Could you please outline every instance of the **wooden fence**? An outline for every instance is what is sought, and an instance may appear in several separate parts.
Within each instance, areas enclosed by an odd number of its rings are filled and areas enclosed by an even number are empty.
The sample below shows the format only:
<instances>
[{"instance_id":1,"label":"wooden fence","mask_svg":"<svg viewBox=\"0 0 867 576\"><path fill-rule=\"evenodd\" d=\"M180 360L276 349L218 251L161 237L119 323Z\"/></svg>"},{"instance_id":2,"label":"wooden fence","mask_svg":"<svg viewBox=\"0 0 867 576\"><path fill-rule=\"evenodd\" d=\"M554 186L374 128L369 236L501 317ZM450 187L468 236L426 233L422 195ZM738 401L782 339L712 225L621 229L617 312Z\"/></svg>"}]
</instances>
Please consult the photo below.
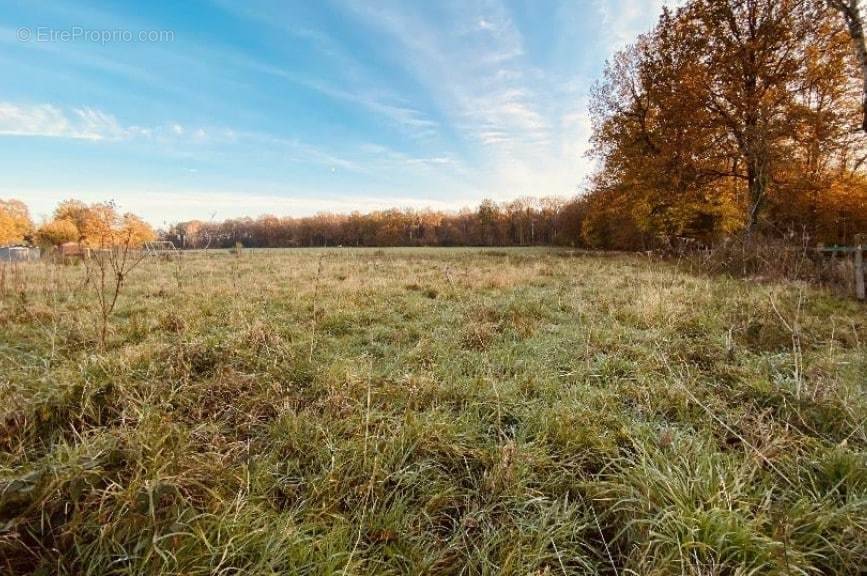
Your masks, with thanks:
<instances>
[{"instance_id":1,"label":"wooden fence","mask_svg":"<svg viewBox=\"0 0 867 576\"><path fill-rule=\"evenodd\" d=\"M837 254L854 254L854 278L856 297L863 302L867 297L865 293L865 278L864 261L865 239L864 235L857 235L855 238L855 245L850 247L818 247L817 251L823 253L830 253L833 257Z\"/></svg>"}]
</instances>

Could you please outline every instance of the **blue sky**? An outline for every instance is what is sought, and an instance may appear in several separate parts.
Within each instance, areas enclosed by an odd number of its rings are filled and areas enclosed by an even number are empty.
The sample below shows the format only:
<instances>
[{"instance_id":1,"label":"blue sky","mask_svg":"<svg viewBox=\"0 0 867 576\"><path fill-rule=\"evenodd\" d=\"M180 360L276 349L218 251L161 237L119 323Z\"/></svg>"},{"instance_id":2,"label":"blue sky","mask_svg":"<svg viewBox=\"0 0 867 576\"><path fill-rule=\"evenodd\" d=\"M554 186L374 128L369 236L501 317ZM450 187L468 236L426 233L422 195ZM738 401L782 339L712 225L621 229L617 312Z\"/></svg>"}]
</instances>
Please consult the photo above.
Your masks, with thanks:
<instances>
[{"instance_id":1,"label":"blue sky","mask_svg":"<svg viewBox=\"0 0 867 576\"><path fill-rule=\"evenodd\" d=\"M50 213L57 201L73 196L89 201L113 200L157 225L196 217L204 219L263 214L291 215L397 207L451 209L474 205L484 198L503 200L524 196L573 195L592 165L584 155L590 130L587 97L608 56L655 21L664 0L481 1L207 0L136 2L0 1L0 175L0 197L24 199L37 219Z\"/></svg>"}]
</instances>

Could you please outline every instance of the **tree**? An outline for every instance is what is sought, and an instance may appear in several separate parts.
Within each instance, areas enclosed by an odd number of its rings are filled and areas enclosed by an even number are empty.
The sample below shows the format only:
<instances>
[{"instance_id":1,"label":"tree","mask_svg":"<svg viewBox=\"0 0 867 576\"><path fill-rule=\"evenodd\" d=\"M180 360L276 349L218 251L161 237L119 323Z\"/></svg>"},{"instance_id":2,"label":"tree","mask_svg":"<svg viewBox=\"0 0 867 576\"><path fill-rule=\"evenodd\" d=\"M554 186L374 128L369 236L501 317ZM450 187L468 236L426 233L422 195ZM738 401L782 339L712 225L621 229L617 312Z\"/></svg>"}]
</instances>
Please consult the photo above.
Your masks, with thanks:
<instances>
[{"instance_id":1,"label":"tree","mask_svg":"<svg viewBox=\"0 0 867 576\"><path fill-rule=\"evenodd\" d=\"M594 188L628 213L616 216L620 222L634 222L647 237L681 235L696 227L710 209L707 199L711 189L726 170L727 152L720 142L726 136L711 119L699 91L689 89L690 84L706 82L703 73L685 53L679 39L668 33L673 25L667 13L660 24L661 34L656 39L644 38L629 50L617 56L594 92L592 111L595 119L594 142L596 153L603 158L604 169L593 180ZM706 232L713 232L720 224L713 219L711 224L703 223ZM601 204L593 202L593 207L604 208Z\"/></svg>"},{"instance_id":2,"label":"tree","mask_svg":"<svg viewBox=\"0 0 867 576\"><path fill-rule=\"evenodd\" d=\"M156 235L152 227L137 216L131 213L125 213L120 220L118 229L115 233L115 242L119 242L127 243L132 247L139 247L146 243L155 239Z\"/></svg>"},{"instance_id":3,"label":"tree","mask_svg":"<svg viewBox=\"0 0 867 576\"><path fill-rule=\"evenodd\" d=\"M742 228L751 233L760 224L768 229L781 224L767 218L781 213L774 207L812 195L813 210L821 210L821 196L828 191L832 180L858 169L857 151L863 140L854 139L846 127L859 103L852 90L851 52L832 11L825 6L796 0L691 0L674 12L665 10L656 28L610 62L592 100L595 154L602 159L602 168L593 181L590 193L608 201L590 202L584 231L595 237L629 238L641 247L654 238L684 235L710 241ZM641 234L627 234L619 227L635 225ZM611 212L609 205L618 205L618 213ZM810 221L808 214L802 214L804 224Z\"/></svg>"},{"instance_id":4,"label":"tree","mask_svg":"<svg viewBox=\"0 0 867 576\"><path fill-rule=\"evenodd\" d=\"M96 203L86 207L83 212L83 222L78 227L82 237L82 242L88 246L104 248L112 246L118 242L117 234L122 227L122 219L117 213L115 206L111 201L106 203Z\"/></svg>"},{"instance_id":5,"label":"tree","mask_svg":"<svg viewBox=\"0 0 867 576\"><path fill-rule=\"evenodd\" d=\"M79 241L86 245L93 247L106 246L112 244L114 231L119 227L119 217L112 202L88 204L78 200L70 199L60 202L54 212L54 220L66 220L72 222L79 232Z\"/></svg>"},{"instance_id":6,"label":"tree","mask_svg":"<svg viewBox=\"0 0 867 576\"><path fill-rule=\"evenodd\" d=\"M66 220L72 222L81 235L87 227L87 223L89 212L88 206L83 202L72 199L68 199L59 203L54 212L53 219L57 221L62 220ZM80 237L75 240L83 239Z\"/></svg>"},{"instance_id":7,"label":"tree","mask_svg":"<svg viewBox=\"0 0 867 576\"><path fill-rule=\"evenodd\" d=\"M80 237L80 233L77 227L71 220L65 219L53 220L46 223L37 230L37 237L40 243L50 246L56 246L64 243L77 241Z\"/></svg>"},{"instance_id":8,"label":"tree","mask_svg":"<svg viewBox=\"0 0 867 576\"><path fill-rule=\"evenodd\" d=\"M45 233L43 237L55 244L65 241L77 240L91 247L105 248L121 244L138 247L144 243L155 239L156 235L152 227L137 216L131 213L119 215L113 202L96 203L88 205L78 200L65 200L58 205L54 213L54 220L43 228ZM73 230L77 231L77 237L72 238Z\"/></svg>"},{"instance_id":9,"label":"tree","mask_svg":"<svg viewBox=\"0 0 867 576\"><path fill-rule=\"evenodd\" d=\"M803 78L802 56L817 36L815 24L822 19L821 9L814 10L797 0L699 0L686 5L678 20L683 23L675 40L689 47L704 73L703 84L695 86L699 98L706 97L706 108L714 119L725 131L743 162L747 181L748 201L745 227L749 231L753 229L764 206L776 163L782 161L784 146L793 133L792 118L793 107L799 105L796 89Z\"/></svg>"},{"instance_id":10,"label":"tree","mask_svg":"<svg viewBox=\"0 0 867 576\"><path fill-rule=\"evenodd\" d=\"M4 200L0 199L0 245L5 244L11 244L24 242L26 237L29 235L33 227L27 207L23 202L14 199Z\"/></svg>"},{"instance_id":11,"label":"tree","mask_svg":"<svg viewBox=\"0 0 867 576\"><path fill-rule=\"evenodd\" d=\"M862 80L862 130L867 132L867 40L865 40L864 19L859 0L828 0L828 4L840 13L846 23L851 40L853 51L860 65Z\"/></svg>"},{"instance_id":12,"label":"tree","mask_svg":"<svg viewBox=\"0 0 867 576\"><path fill-rule=\"evenodd\" d=\"M490 199L486 199L481 202L476 214L478 223L481 242L491 246L499 243L499 228L501 216L501 212L500 207Z\"/></svg>"}]
</instances>

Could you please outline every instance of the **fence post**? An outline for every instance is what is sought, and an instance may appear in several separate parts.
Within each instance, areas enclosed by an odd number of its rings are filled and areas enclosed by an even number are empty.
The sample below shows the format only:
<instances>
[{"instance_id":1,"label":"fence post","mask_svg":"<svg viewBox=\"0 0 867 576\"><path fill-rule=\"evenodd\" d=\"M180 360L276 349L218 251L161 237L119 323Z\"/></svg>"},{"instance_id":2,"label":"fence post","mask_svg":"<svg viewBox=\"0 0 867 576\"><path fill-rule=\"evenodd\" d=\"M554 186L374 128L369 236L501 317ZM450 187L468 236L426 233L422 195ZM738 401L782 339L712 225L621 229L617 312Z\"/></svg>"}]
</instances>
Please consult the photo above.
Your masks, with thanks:
<instances>
[{"instance_id":1,"label":"fence post","mask_svg":"<svg viewBox=\"0 0 867 576\"><path fill-rule=\"evenodd\" d=\"M854 268L855 278L856 295L858 299L863 301L867 296L865 293L865 278L863 257L864 245L864 236L860 234L855 236L855 264Z\"/></svg>"}]
</instances>

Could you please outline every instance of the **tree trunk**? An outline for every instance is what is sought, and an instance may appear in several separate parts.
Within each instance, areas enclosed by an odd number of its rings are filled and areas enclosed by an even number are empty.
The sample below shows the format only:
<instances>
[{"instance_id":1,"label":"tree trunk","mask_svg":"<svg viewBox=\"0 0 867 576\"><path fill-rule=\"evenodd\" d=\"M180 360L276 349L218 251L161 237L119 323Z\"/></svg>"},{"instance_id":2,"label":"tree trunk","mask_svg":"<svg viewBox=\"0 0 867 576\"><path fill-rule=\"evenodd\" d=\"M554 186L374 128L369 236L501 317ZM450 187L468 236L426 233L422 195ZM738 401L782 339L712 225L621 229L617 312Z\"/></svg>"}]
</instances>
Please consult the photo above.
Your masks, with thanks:
<instances>
[{"instance_id":1,"label":"tree trunk","mask_svg":"<svg viewBox=\"0 0 867 576\"><path fill-rule=\"evenodd\" d=\"M830 6L840 12L846 22L854 51L861 68L862 78L862 130L867 131L867 39L865 41L864 22L859 5L859 0L829 0Z\"/></svg>"},{"instance_id":2,"label":"tree trunk","mask_svg":"<svg viewBox=\"0 0 867 576\"><path fill-rule=\"evenodd\" d=\"M746 153L746 161L749 201L746 226L747 235L753 232L765 200L769 178L768 158L762 146L752 143Z\"/></svg>"}]
</instances>

